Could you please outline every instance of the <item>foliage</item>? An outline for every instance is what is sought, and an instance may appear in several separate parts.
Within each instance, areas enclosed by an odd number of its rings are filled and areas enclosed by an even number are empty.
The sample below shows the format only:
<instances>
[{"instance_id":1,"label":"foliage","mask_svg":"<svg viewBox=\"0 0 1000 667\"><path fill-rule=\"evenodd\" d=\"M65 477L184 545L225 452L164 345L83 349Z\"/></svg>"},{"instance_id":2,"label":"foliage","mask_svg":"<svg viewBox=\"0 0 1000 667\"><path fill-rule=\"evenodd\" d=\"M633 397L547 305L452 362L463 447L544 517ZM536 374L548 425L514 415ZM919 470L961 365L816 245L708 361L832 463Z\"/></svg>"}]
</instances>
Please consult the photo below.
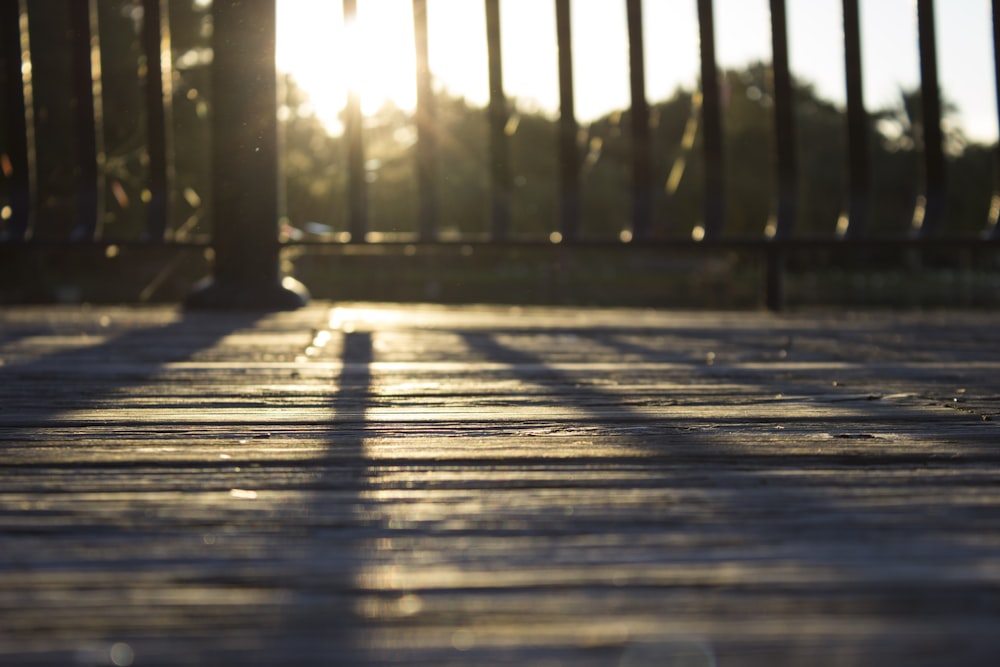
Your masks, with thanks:
<instances>
[{"instance_id":1,"label":"foliage","mask_svg":"<svg viewBox=\"0 0 1000 667\"><path fill-rule=\"evenodd\" d=\"M767 64L754 63L743 69L726 71L722 76L728 235L759 238L772 211L775 180L773 109ZM800 180L798 236L831 237L847 204L846 125L843 109L819 97L809 82L795 82L796 123ZM698 106L695 92L679 88L670 98L651 105L654 168L659 184L656 206L655 234L664 237L689 238L701 215L704 181ZM488 193L486 112L469 106L464 100L438 91L438 187L442 226L470 233L486 229ZM906 234L919 188L918 143L914 138L918 93L904 92L898 107L871 112L869 145L872 163L871 235ZM583 228L587 235L614 238L628 226L630 161L629 112L614 112L580 128ZM514 228L516 234L544 236L555 228L558 218L556 122L543 114L519 111L515 102L508 134L514 177ZM367 120L365 139L370 171L373 228L385 231L413 231L416 206L412 118L388 105ZM340 137L320 137L323 129L313 118L294 116L288 125L289 214L293 224L318 219L340 230L347 213L327 200L345 187L344 163ZM949 229L959 233L977 233L984 225L992 187L991 147L968 142L954 120L956 109L946 104L946 145L949 162ZM667 192L667 179L681 165L683 174L675 190ZM698 130L692 145L684 146L684 131L692 126Z\"/></svg>"}]
</instances>

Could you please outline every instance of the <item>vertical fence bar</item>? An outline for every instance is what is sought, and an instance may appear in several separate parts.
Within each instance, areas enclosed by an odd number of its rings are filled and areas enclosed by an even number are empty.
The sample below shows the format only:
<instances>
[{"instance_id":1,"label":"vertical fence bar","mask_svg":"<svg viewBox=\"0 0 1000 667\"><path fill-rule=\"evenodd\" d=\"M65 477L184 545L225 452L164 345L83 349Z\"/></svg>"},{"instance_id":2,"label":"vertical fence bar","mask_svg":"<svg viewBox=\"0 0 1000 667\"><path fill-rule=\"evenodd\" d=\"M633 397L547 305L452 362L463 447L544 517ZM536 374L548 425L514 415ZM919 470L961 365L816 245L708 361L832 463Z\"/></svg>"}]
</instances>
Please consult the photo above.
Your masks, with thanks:
<instances>
[{"instance_id":1,"label":"vertical fence bar","mask_svg":"<svg viewBox=\"0 0 1000 667\"><path fill-rule=\"evenodd\" d=\"M30 63L25 59L27 32L27 13L19 0L0 0L0 68L1 95L0 103L6 107L5 114L7 120L6 137L8 153L1 157L3 163L0 167L3 177L9 184L10 212L2 238L9 240L24 240L30 237L30 228L33 200L33 162L31 153L33 129L31 103L31 76Z\"/></svg>"},{"instance_id":2,"label":"vertical fence bar","mask_svg":"<svg viewBox=\"0 0 1000 667\"><path fill-rule=\"evenodd\" d=\"M653 192L653 183L649 109L645 88L642 0L626 0L629 46L629 61L631 105L632 161L632 237L637 240L644 240L650 236L652 224Z\"/></svg>"},{"instance_id":3,"label":"vertical fence bar","mask_svg":"<svg viewBox=\"0 0 1000 667\"><path fill-rule=\"evenodd\" d=\"M277 310L293 309L304 304L308 297L303 287L294 281L280 278L278 227L278 168L277 77L275 65L276 12L274 0L215 0L212 5L213 35L211 145L212 156L214 275L188 296L187 305L194 308L215 308Z\"/></svg>"},{"instance_id":4,"label":"vertical fence bar","mask_svg":"<svg viewBox=\"0 0 1000 667\"><path fill-rule=\"evenodd\" d=\"M580 215L580 165L577 142L578 127L575 115L575 101L574 96L570 4L569 0L556 0L556 12L560 101L560 115L558 133L558 144L560 179L560 211L561 219L559 232L563 241L572 241L578 239Z\"/></svg>"},{"instance_id":5,"label":"vertical fence bar","mask_svg":"<svg viewBox=\"0 0 1000 667\"><path fill-rule=\"evenodd\" d=\"M348 229L351 241L357 243L364 242L368 229L368 207L361 103L357 70L353 68L348 77L349 82L345 115L345 136L347 147L348 189L347 193L348 205ZM346 51L352 58L359 57L357 33L357 0L342 0L343 20L348 37Z\"/></svg>"},{"instance_id":6,"label":"vertical fence bar","mask_svg":"<svg viewBox=\"0 0 1000 667\"><path fill-rule=\"evenodd\" d=\"M703 240L714 240L721 237L725 218L725 199L723 149L721 114L721 100L716 59L713 0L698 0L698 10L700 37L703 147L705 167L705 178L703 212Z\"/></svg>"},{"instance_id":7,"label":"vertical fence bar","mask_svg":"<svg viewBox=\"0 0 1000 667\"><path fill-rule=\"evenodd\" d=\"M923 191L916 204L912 222L914 232L925 238L937 235L943 223L945 208L945 161L943 149L943 134L941 124L941 107L937 65L936 35L933 0L917 0L918 37L920 57L921 91L921 107Z\"/></svg>"},{"instance_id":8,"label":"vertical fence bar","mask_svg":"<svg viewBox=\"0 0 1000 667\"><path fill-rule=\"evenodd\" d=\"M775 133L776 141L777 175L778 182L776 214L772 236L777 239L786 239L790 237L797 221L798 209L798 175L794 99L788 55L787 22L785 0L770 0L771 7Z\"/></svg>"},{"instance_id":9,"label":"vertical fence bar","mask_svg":"<svg viewBox=\"0 0 1000 667\"><path fill-rule=\"evenodd\" d=\"M144 0L142 40L146 59L145 87L149 164L148 187L151 197L147 209L145 233L149 239L157 240L165 238L171 207L171 183L173 175L173 160L169 149L172 118L172 61L167 1L161 0Z\"/></svg>"},{"instance_id":10,"label":"vertical fence bar","mask_svg":"<svg viewBox=\"0 0 1000 667\"><path fill-rule=\"evenodd\" d=\"M994 181L993 194L987 224L986 234L989 238L1000 239L1000 187L1000 141L994 149ZM998 116L998 129L1000 129L1000 0L992 0L993 43L996 103Z\"/></svg>"},{"instance_id":11,"label":"vertical fence bar","mask_svg":"<svg viewBox=\"0 0 1000 667\"><path fill-rule=\"evenodd\" d=\"M501 35L499 0L485 0L490 97L489 104L491 184L492 190L491 217L491 233L493 241L501 241L508 238L510 230L512 190L512 185L506 129L508 118L507 100L503 89Z\"/></svg>"},{"instance_id":12,"label":"vertical fence bar","mask_svg":"<svg viewBox=\"0 0 1000 667\"><path fill-rule=\"evenodd\" d=\"M72 76L73 97L75 102L76 138L80 171L79 175L76 217L71 235L74 240L95 239L100 237L104 206L105 175L104 170L103 119L101 100L101 73L96 4L96 0L77 0L70 3Z\"/></svg>"},{"instance_id":13,"label":"vertical fence bar","mask_svg":"<svg viewBox=\"0 0 1000 667\"><path fill-rule=\"evenodd\" d=\"M864 236L867 226L870 195L870 159L868 143L868 118L864 103L860 24L858 0L843 0L843 10L848 142L849 200L846 220L838 223L838 233L845 238L855 239Z\"/></svg>"},{"instance_id":14,"label":"vertical fence bar","mask_svg":"<svg viewBox=\"0 0 1000 667\"><path fill-rule=\"evenodd\" d=\"M427 0L413 0L413 14L416 60L417 101L416 118L418 138L416 150L417 170L417 182L419 194L418 229L420 241L432 241L436 239L437 211L437 200L435 184L436 154L436 125L431 73L429 63L427 12Z\"/></svg>"},{"instance_id":15,"label":"vertical fence bar","mask_svg":"<svg viewBox=\"0 0 1000 667\"><path fill-rule=\"evenodd\" d=\"M798 175L794 99L788 55L787 22L785 0L771 0L772 47L776 150L778 187L775 219L769 224L768 233L776 241L790 238L797 221L798 211ZM785 253L781 248L770 248L767 253L765 302L770 310L780 310L784 304L784 287Z\"/></svg>"}]
</instances>

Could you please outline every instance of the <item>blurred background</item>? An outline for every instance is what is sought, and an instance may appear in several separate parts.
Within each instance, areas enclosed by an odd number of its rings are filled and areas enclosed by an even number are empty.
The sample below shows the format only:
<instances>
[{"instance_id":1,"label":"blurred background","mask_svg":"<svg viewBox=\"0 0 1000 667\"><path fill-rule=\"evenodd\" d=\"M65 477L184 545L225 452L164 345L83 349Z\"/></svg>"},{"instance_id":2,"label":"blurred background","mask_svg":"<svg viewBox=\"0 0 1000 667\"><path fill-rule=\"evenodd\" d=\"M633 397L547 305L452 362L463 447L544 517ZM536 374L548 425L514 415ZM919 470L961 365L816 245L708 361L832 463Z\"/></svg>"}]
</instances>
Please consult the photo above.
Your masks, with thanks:
<instances>
[{"instance_id":1,"label":"blurred background","mask_svg":"<svg viewBox=\"0 0 1000 667\"><path fill-rule=\"evenodd\" d=\"M177 300L208 264L200 245L212 235L208 121L212 109L210 0L175 0L169 3L173 105L172 130L175 182L166 239L194 248L132 251L125 242L143 235L149 160L142 89L146 65L140 42L144 7L136 0L99 0L96 5L99 32L106 184L101 247L73 254L57 247L5 255L1 300ZM413 13L411 0L359 0L357 21L345 26L341 3L327 0L278 0L277 59L280 85L282 238L294 243L342 239L349 218L344 107L352 84L361 96L369 224L372 236L415 233L417 202ZM564 250L467 246L433 249L341 246L294 245L285 252L285 264L320 297L345 298L735 305L753 304L760 271L753 258L739 252ZM436 182L441 239L488 233L490 196L487 56L483 2L427 0L430 58L438 133ZM582 232L587 238L617 240L630 223L630 168L628 43L625 3L620 0L572 0L574 77L581 157ZM647 0L642 4L655 191L653 238L687 240L699 235L704 195L696 2ZM872 170L869 235L906 236L919 192L920 101L916 14L911 0L861 0L862 44ZM727 237L760 239L772 214L776 183L768 0L717 0L715 10L723 110ZM502 0L504 86L510 108L507 136L513 183L511 229L515 237L547 239L556 225L559 204L557 151L558 93L555 14L552 2ZM975 237L985 230L993 191L997 128L990 0L950 0L936 5L948 180L948 234ZM788 0L790 61L794 78L800 180L798 238L833 238L848 191L842 23L840 0ZM960 252L921 257L917 273L911 256L873 251L861 258L810 252L789 263L791 301L995 305L998 291L996 258ZM70 17L58 2L30 14L37 183L45 195L35 211L35 240L70 236L75 194L74 103L66 98L71 66L64 53ZM0 226L11 217L6 178L0 194ZM120 268L134 256L138 277L123 285Z\"/></svg>"}]
</instances>

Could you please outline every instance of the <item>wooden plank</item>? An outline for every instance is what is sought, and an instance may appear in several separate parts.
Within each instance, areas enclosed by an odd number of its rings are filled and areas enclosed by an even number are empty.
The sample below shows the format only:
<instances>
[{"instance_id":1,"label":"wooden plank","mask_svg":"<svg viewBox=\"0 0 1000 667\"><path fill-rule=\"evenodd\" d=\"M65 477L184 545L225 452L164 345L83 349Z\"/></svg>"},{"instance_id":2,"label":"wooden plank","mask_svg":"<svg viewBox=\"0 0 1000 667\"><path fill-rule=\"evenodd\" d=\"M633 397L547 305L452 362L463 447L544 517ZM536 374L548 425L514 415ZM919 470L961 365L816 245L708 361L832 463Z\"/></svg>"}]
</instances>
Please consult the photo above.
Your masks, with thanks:
<instances>
[{"instance_id":1,"label":"wooden plank","mask_svg":"<svg viewBox=\"0 0 1000 667\"><path fill-rule=\"evenodd\" d=\"M1000 451L996 448L1000 390L998 313L696 313L606 310L323 304L277 315L184 314L165 308L8 308L0 317L0 664L418 664L657 664L992 665L1000 656Z\"/></svg>"}]
</instances>

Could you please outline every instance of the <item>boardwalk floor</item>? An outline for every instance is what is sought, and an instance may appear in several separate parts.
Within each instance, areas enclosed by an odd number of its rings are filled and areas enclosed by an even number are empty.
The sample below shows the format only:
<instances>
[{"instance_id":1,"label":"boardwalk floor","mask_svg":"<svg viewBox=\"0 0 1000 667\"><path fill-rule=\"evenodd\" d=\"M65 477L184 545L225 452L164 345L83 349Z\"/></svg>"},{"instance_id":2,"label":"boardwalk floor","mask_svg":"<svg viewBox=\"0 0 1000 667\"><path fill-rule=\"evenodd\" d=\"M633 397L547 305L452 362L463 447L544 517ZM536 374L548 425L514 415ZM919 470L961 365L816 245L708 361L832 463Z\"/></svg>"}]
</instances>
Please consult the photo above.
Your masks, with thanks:
<instances>
[{"instance_id":1,"label":"boardwalk floor","mask_svg":"<svg viewBox=\"0 0 1000 667\"><path fill-rule=\"evenodd\" d=\"M184 314L167 308L16 308L0 313L0 665L685 665L1000 665L1000 314L707 313L345 304L272 315Z\"/></svg>"}]
</instances>

